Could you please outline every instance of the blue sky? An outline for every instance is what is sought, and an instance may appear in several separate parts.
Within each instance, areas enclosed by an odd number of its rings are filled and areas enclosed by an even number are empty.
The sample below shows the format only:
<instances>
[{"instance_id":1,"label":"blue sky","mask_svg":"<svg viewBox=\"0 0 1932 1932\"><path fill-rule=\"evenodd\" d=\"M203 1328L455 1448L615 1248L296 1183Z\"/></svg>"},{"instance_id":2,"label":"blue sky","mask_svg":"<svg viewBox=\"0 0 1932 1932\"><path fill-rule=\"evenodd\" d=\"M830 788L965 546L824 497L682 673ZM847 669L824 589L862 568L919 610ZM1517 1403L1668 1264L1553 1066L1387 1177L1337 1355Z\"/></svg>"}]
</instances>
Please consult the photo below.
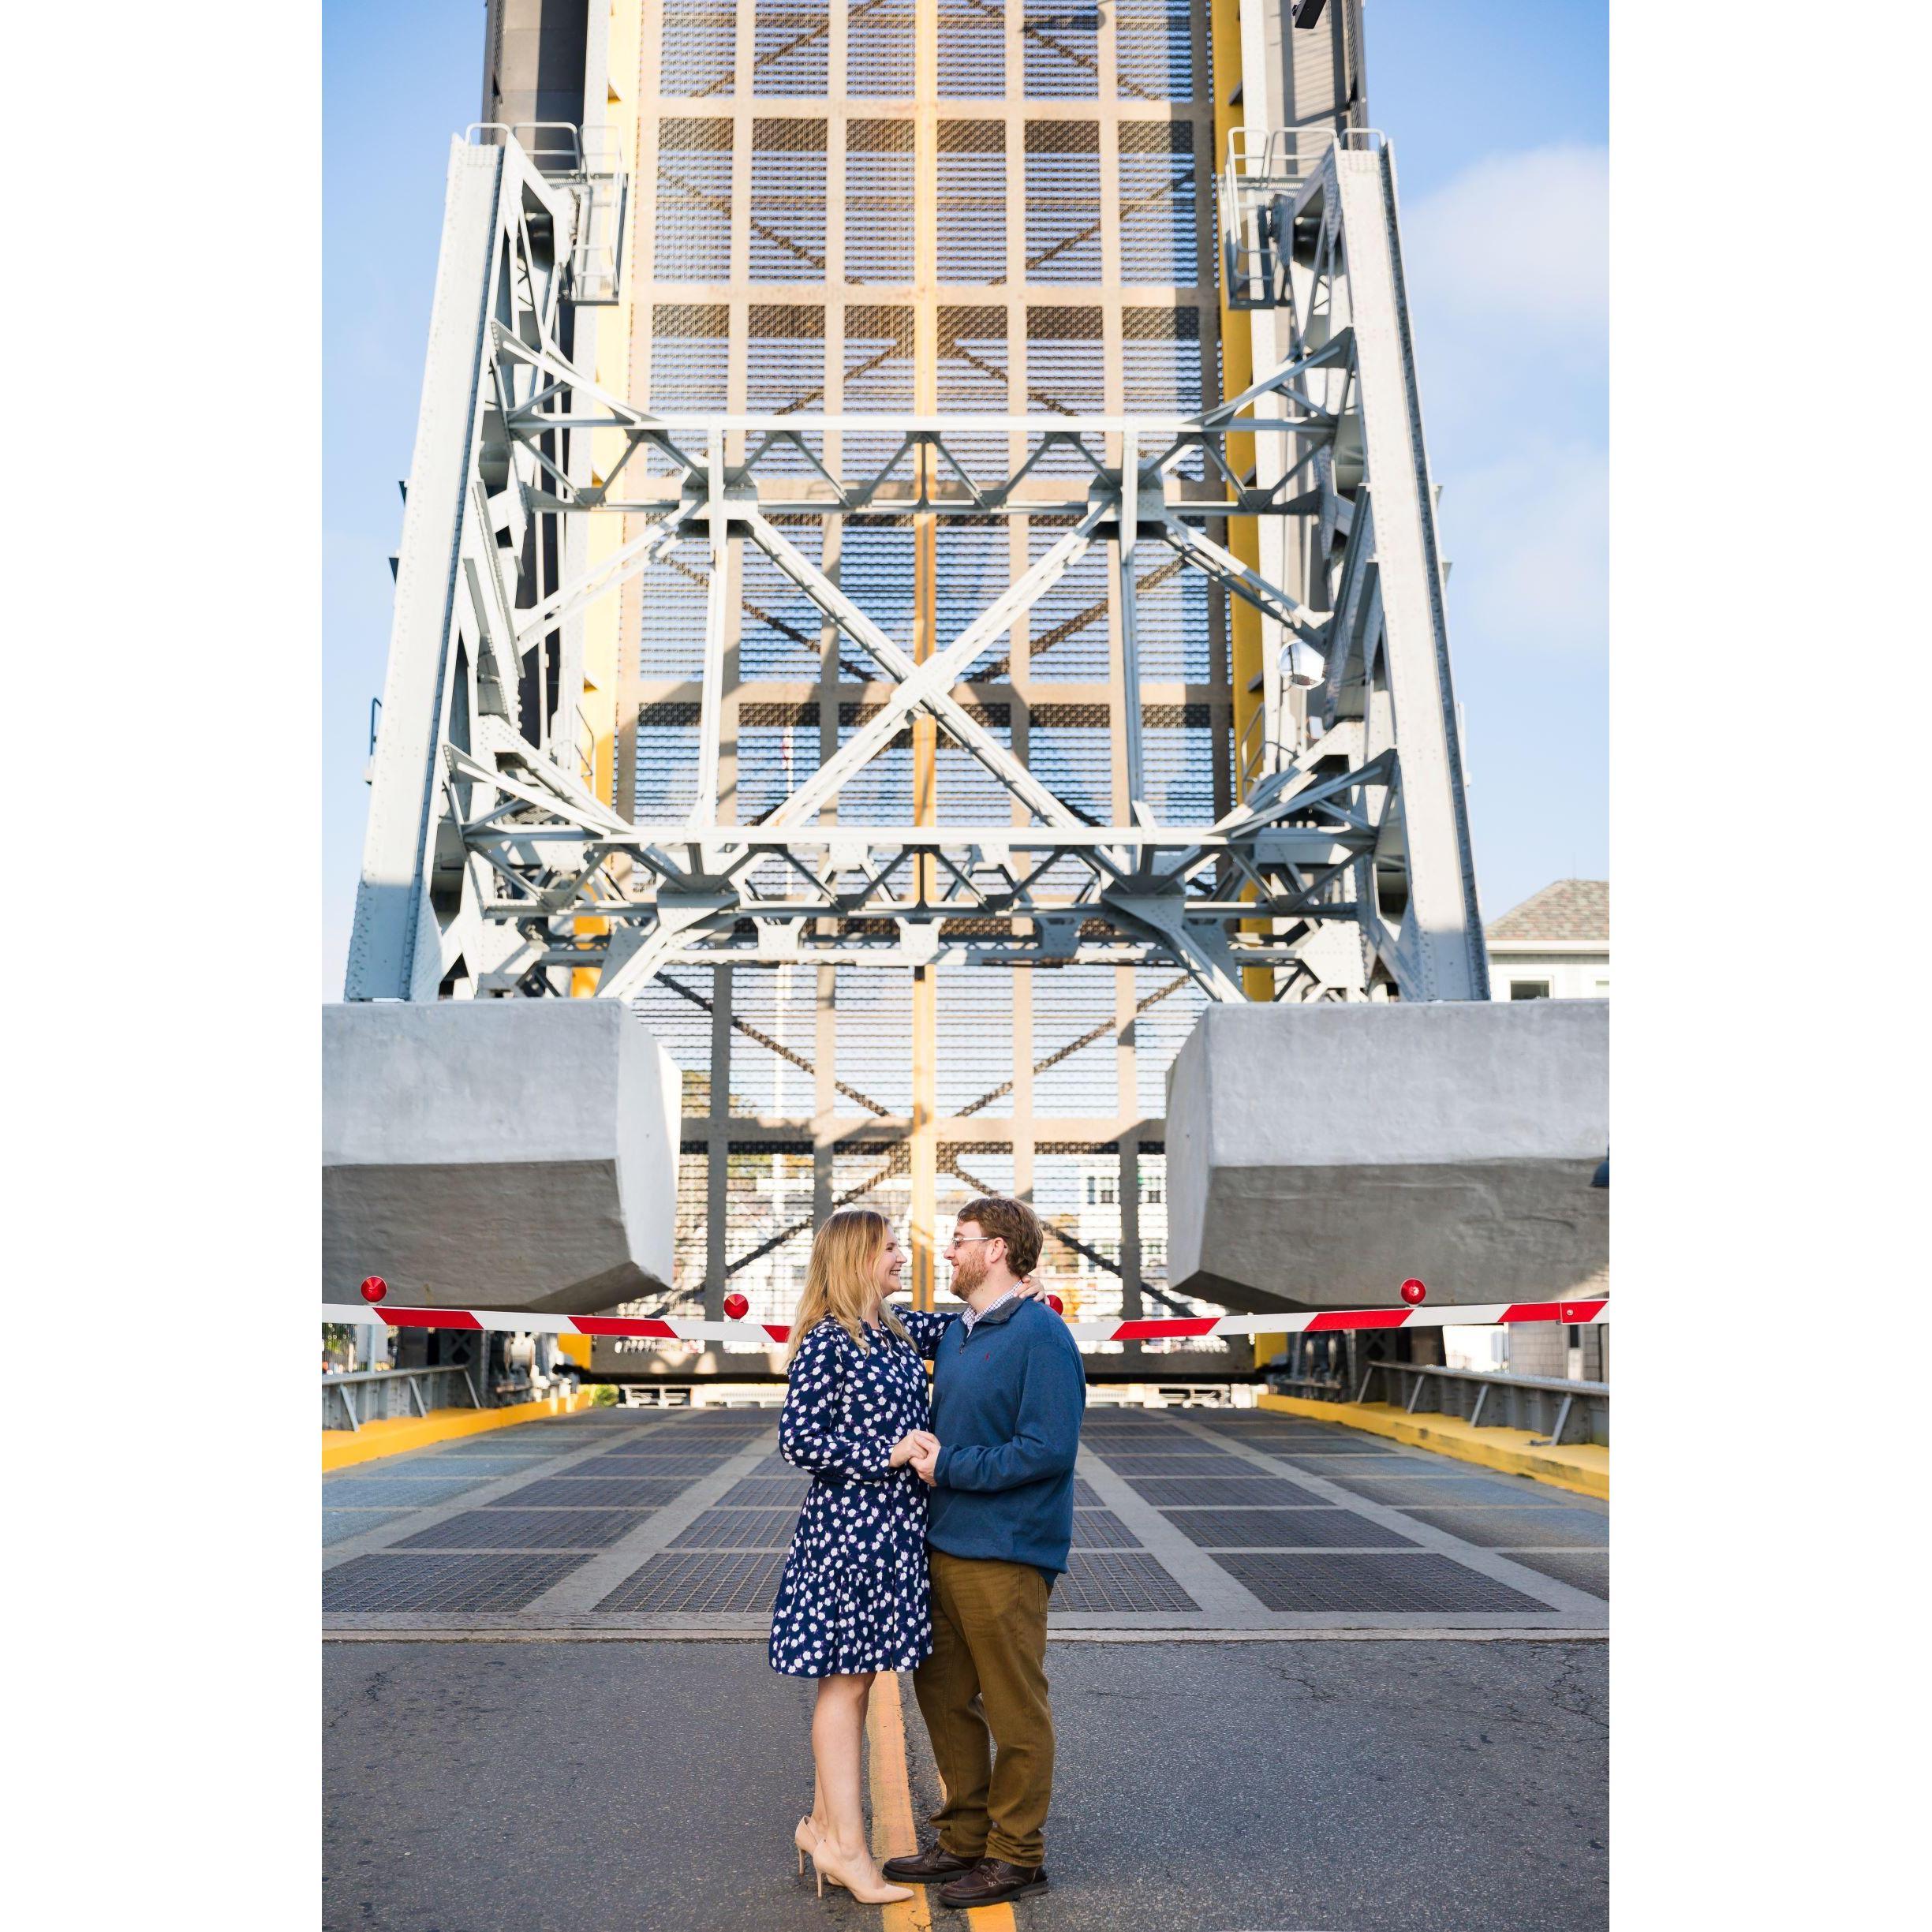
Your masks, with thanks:
<instances>
[{"instance_id":1,"label":"blue sky","mask_svg":"<svg viewBox=\"0 0 1932 1932\"><path fill-rule=\"evenodd\" d=\"M1394 144L1432 470L1441 484L1452 658L1467 724L1477 859L1485 915L1493 917L1559 876L1607 876L1606 577L1607 473L1607 22L1603 0L1509 0L1470 9L1435 0L1367 0L1367 67L1371 117ZM402 476L408 472L436 256L447 141L476 115L484 13L480 0L325 0L323 12L323 997L339 999L368 795L363 780L370 701L383 682Z\"/></svg>"}]
</instances>

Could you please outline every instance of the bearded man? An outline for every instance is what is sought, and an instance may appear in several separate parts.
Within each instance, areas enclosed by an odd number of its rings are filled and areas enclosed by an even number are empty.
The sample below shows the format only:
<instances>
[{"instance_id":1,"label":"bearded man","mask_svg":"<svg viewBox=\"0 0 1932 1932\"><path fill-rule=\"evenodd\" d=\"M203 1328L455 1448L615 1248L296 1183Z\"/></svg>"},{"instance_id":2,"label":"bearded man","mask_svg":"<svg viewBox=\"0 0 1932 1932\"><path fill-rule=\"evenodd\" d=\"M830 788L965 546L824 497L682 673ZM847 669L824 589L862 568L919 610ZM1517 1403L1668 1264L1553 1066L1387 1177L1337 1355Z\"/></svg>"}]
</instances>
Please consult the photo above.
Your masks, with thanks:
<instances>
[{"instance_id":1,"label":"bearded man","mask_svg":"<svg viewBox=\"0 0 1932 1932\"><path fill-rule=\"evenodd\" d=\"M1085 1379L1078 1351L1063 1321L1042 1301L1026 1299L1023 1284L1040 1257L1043 1229L1031 1209L1017 1200L981 1198L961 1211L948 1249L955 1291L969 1306L938 1343L933 1371L932 1435L910 1459L932 1489L927 1534L934 1647L913 1676L944 1792L933 1846L886 1863L886 1876L901 1883L941 1881L940 1902L960 1909L998 1902L1045 1887L1043 1827L1050 1801L1055 1741L1044 1665L1049 1593L1067 1563Z\"/></svg>"}]
</instances>

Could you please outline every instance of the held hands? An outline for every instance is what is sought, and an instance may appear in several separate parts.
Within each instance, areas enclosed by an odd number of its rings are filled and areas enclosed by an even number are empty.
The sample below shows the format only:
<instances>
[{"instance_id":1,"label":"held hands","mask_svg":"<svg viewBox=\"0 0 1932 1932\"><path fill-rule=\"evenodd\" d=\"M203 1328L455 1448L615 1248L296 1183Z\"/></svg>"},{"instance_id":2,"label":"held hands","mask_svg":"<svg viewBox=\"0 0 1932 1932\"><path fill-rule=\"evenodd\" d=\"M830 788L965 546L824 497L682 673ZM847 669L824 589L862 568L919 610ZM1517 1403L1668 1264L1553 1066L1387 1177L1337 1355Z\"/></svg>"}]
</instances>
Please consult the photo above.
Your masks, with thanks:
<instances>
[{"instance_id":1,"label":"held hands","mask_svg":"<svg viewBox=\"0 0 1932 1932\"><path fill-rule=\"evenodd\" d=\"M914 1430L909 1433L895 1443L890 1454L889 1465L895 1468L911 1462L915 1468L919 1467L919 1456L922 1452L929 1453L929 1459L936 1459L940 1447L937 1438L927 1431Z\"/></svg>"},{"instance_id":2,"label":"held hands","mask_svg":"<svg viewBox=\"0 0 1932 1932\"><path fill-rule=\"evenodd\" d=\"M910 1459L913 1469L929 1486L936 1486L937 1461L942 1448L937 1438L928 1432L916 1432L919 1440L919 1445Z\"/></svg>"}]
</instances>

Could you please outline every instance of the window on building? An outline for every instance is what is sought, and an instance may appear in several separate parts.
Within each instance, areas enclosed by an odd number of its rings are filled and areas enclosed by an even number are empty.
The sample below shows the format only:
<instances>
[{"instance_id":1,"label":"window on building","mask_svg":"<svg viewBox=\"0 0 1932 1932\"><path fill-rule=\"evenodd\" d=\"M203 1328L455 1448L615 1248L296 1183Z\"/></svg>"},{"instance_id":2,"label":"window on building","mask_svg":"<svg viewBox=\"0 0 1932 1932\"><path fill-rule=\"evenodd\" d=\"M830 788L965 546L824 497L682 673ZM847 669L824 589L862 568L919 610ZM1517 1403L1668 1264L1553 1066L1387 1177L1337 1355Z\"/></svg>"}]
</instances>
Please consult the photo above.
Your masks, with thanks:
<instances>
[{"instance_id":1,"label":"window on building","mask_svg":"<svg viewBox=\"0 0 1932 1932\"><path fill-rule=\"evenodd\" d=\"M1549 998L1551 995L1551 985L1548 980L1531 981L1517 979L1511 981L1510 997L1512 1001Z\"/></svg>"}]
</instances>

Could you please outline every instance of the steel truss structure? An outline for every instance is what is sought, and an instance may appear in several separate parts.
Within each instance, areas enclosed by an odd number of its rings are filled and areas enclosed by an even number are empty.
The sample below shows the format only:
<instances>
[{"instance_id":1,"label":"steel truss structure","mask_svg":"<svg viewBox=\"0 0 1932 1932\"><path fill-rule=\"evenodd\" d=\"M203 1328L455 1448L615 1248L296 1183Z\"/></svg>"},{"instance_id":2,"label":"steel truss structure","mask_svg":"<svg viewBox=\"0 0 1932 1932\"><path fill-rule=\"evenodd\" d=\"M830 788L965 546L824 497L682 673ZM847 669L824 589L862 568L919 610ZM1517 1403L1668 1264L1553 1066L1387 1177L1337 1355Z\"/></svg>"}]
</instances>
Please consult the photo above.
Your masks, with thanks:
<instances>
[{"instance_id":1,"label":"steel truss structure","mask_svg":"<svg viewBox=\"0 0 1932 1932\"><path fill-rule=\"evenodd\" d=\"M921 1306L944 1216L988 1191L1032 1198L1052 1237L1044 1271L1082 1317L1201 1312L1165 1286L1164 1073L1205 1000L1482 998L1487 991L1388 150L1361 118L1359 8L1329 7L1317 33L1277 34L1272 0L1244 0L1239 32L1212 28L1207 0L1118 0L1107 10L1016 0L633 0L635 45L600 44L600 5L491 0L501 46L556 37L583 65L583 118L617 125L560 129L562 62L486 92L490 125L454 146L346 993L353 1000L595 996L627 1000L684 1070L677 1294L630 1315L719 1314L728 1287L747 1291L757 1321L789 1318L812 1227L836 1205L864 1201L906 1220ZM615 693L585 672L611 609L621 607ZM1264 135L1218 135L1236 75ZM596 1345L606 1369L645 1365L622 1339ZM1108 1344L1174 1371L1173 1343Z\"/></svg>"},{"instance_id":2,"label":"steel truss structure","mask_svg":"<svg viewBox=\"0 0 1932 1932\"><path fill-rule=\"evenodd\" d=\"M574 973L596 971L598 997L627 998L665 966L744 960L875 965L1030 965L1067 960L1179 966L1214 999L1243 998L1242 967L1275 969L1277 999L1483 997L1486 992L1428 484L1399 279L1389 155L1378 140L1331 145L1288 209L1290 357L1239 395L1192 417L656 415L604 391L572 362L562 338L557 241L576 216L515 143L462 150L454 163L446 271L468 270L475 357L432 382L469 399L467 463L433 535L399 571L396 643L369 835L413 834L413 873L367 880L357 923L351 996L567 992ZM1130 823L1104 824L1041 779L961 697L1015 624L1097 547L1118 585L1125 688L1138 690L1141 560L1157 551L1261 614L1270 634L1257 730L1240 747L1239 802L1210 824L1163 825L1149 799L1141 707L1123 709ZM570 623L592 602L682 549L701 557L705 596L696 802L681 822L636 824L589 790L566 719ZM765 556L888 691L843 746L749 824L720 816L718 767L732 585L748 547ZM942 519L1056 518L1065 533L947 644L917 661L780 524L878 515ZM841 794L922 714L1011 799L1004 823L853 825L835 817ZM1236 520L1301 520L1312 532L1313 581L1291 587L1242 562L1227 535ZM601 513L642 521L622 547L573 573L572 523ZM417 578L434 574L445 596L417 618ZM1298 678L1318 692L1306 712L1289 697ZM1018 458L988 475L988 446ZM883 460L841 452L884 440Z\"/></svg>"}]
</instances>

